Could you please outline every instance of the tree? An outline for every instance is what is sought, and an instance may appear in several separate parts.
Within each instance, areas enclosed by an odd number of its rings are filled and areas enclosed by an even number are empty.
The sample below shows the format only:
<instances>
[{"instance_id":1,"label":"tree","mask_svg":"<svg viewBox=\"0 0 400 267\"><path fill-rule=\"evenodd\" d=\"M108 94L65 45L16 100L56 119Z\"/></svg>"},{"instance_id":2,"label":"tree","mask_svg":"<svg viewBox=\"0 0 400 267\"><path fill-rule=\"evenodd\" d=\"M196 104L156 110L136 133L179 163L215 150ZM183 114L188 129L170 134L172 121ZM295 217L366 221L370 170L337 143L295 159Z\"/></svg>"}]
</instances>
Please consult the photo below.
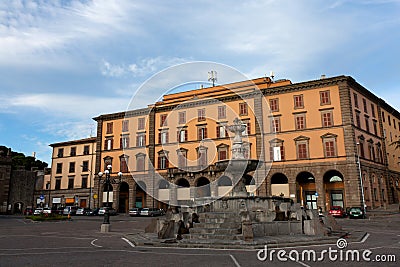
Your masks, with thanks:
<instances>
[{"instance_id":1,"label":"tree","mask_svg":"<svg viewBox=\"0 0 400 267\"><path fill-rule=\"evenodd\" d=\"M17 167L22 166L27 170L31 170L34 167L40 170L42 170L48 166L48 164L39 160L38 160L31 156L25 156L23 153L11 151L12 165L12 169L16 169ZM4 146L0 146L0 155L3 156L7 156L9 152L10 149Z\"/></svg>"}]
</instances>

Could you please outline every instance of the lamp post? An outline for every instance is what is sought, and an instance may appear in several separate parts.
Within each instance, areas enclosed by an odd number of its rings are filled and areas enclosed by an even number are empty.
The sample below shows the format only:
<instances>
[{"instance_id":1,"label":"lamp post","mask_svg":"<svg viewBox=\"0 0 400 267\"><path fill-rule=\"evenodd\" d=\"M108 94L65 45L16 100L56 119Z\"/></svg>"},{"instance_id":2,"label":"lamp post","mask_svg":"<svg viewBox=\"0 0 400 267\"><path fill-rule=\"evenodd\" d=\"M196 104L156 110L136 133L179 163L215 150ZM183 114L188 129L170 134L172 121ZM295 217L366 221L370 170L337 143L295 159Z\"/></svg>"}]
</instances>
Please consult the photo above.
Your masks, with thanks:
<instances>
[{"instance_id":1,"label":"lamp post","mask_svg":"<svg viewBox=\"0 0 400 267\"><path fill-rule=\"evenodd\" d=\"M51 202L50 198L51 190L51 181L48 181L46 186L48 190L48 206L51 210L52 207L50 207Z\"/></svg>"},{"instance_id":2,"label":"lamp post","mask_svg":"<svg viewBox=\"0 0 400 267\"><path fill-rule=\"evenodd\" d=\"M362 201L364 216L366 215L366 209L364 193L363 181L361 167L360 161L359 150L360 143L357 142L357 162L359 171L359 175L361 188Z\"/></svg>"},{"instance_id":3,"label":"lamp post","mask_svg":"<svg viewBox=\"0 0 400 267\"><path fill-rule=\"evenodd\" d=\"M111 179L111 173L112 167L111 165L107 165L106 170L103 172L99 172L98 175L100 180L105 173L105 180L103 181L99 180L105 185L107 191L106 198L106 204L107 208L105 210L103 223L101 227L101 232L109 232L110 230L110 226L109 215L110 217L109 210L109 192L111 184L117 184L121 182L122 181L118 180ZM121 178L123 174L121 173L123 172L118 172L118 177Z\"/></svg>"},{"instance_id":4,"label":"lamp post","mask_svg":"<svg viewBox=\"0 0 400 267\"><path fill-rule=\"evenodd\" d=\"M91 205L92 193L92 173L91 169L88 168L87 170L90 172L89 183L90 192L89 201L89 209L91 209ZM84 165L80 165L82 168L83 170L84 166Z\"/></svg>"}]
</instances>

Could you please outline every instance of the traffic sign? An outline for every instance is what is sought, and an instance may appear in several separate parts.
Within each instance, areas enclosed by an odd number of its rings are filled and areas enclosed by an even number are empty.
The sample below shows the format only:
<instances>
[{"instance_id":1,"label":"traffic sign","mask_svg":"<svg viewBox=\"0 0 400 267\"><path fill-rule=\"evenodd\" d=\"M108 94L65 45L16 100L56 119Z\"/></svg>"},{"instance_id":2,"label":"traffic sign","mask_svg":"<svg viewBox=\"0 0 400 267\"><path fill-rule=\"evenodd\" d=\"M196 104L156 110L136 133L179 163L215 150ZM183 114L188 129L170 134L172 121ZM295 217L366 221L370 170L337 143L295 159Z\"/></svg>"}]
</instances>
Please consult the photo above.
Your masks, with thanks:
<instances>
[{"instance_id":1,"label":"traffic sign","mask_svg":"<svg viewBox=\"0 0 400 267\"><path fill-rule=\"evenodd\" d=\"M41 194L39 198L41 199L39 200L44 200L44 198L45 198L43 194Z\"/></svg>"},{"instance_id":2,"label":"traffic sign","mask_svg":"<svg viewBox=\"0 0 400 267\"><path fill-rule=\"evenodd\" d=\"M318 197L319 196L318 192L315 192L315 196Z\"/></svg>"}]
</instances>

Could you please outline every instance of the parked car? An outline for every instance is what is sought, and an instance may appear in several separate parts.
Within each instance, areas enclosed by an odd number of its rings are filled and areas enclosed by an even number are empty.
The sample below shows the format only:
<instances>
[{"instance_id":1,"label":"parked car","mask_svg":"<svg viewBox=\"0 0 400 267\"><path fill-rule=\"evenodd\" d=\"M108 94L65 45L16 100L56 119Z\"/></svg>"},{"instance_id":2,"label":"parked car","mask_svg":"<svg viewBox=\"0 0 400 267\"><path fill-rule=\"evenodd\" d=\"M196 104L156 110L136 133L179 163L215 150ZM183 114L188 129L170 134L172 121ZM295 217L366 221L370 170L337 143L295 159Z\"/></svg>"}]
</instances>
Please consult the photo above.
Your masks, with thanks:
<instances>
[{"instance_id":1,"label":"parked car","mask_svg":"<svg viewBox=\"0 0 400 267\"><path fill-rule=\"evenodd\" d=\"M76 215L76 210L77 212L78 207L74 206L69 206L65 207L63 211L63 215L68 215L68 214L72 215Z\"/></svg>"},{"instance_id":2,"label":"parked car","mask_svg":"<svg viewBox=\"0 0 400 267\"><path fill-rule=\"evenodd\" d=\"M43 213L43 208L36 208L33 213L33 215L39 215Z\"/></svg>"},{"instance_id":3,"label":"parked car","mask_svg":"<svg viewBox=\"0 0 400 267\"><path fill-rule=\"evenodd\" d=\"M24 213L22 214L27 215L33 215L34 211L34 209L32 208L25 208Z\"/></svg>"},{"instance_id":4,"label":"parked car","mask_svg":"<svg viewBox=\"0 0 400 267\"><path fill-rule=\"evenodd\" d=\"M115 209L114 208L102 207L101 207L98 212L98 215L104 215L107 208L109 212L109 214L110 216L117 215L117 213Z\"/></svg>"},{"instance_id":5,"label":"parked car","mask_svg":"<svg viewBox=\"0 0 400 267\"><path fill-rule=\"evenodd\" d=\"M346 217L346 213L343 207L339 206L332 206L328 213L328 214L333 216L336 217L342 217L340 218Z\"/></svg>"},{"instance_id":6,"label":"parked car","mask_svg":"<svg viewBox=\"0 0 400 267\"><path fill-rule=\"evenodd\" d=\"M141 208L133 208L129 210L129 215L132 216L139 216L140 214Z\"/></svg>"},{"instance_id":7,"label":"parked car","mask_svg":"<svg viewBox=\"0 0 400 267\"><path fill-rule=\"evenodd\" d=\"M351 209L350 207L349 214L349 218L365 218L365 212L359 207L352 207Z\"/></svg>"},{"instance_id":8,"label":"parked car","mask_svg":"<svg viewBox=\"0 0 400 267\"><path fill-rule=\"evenodd\" d=\"M51 214L52 212L52 210L50 208L47 207L43 208L43 209L42 213L45 214Z\"/></svg>"},{"instance_id":9,"label":"parked car","mask_svg":"<svg viewBox=\"0 0 400 267\"><path fill-rule=\"evenodd\" d=\"M140 211L140 215L143 216L152 216L150 217L157 216L161 216L162 214L161 210L157 208L144 208Z\"/></svg>"},{"instance_id":10,"label":"parked car","mask_svg":"<svg viewBox=\"0 0 400 267\"><path fill-rule=\"evenodd\" d=\"M87 215L87 213L91 211L89 208L78 208L76 212L76 215Z\"/></svg>"},{"instance_id":11,"label":"parked car","mask_svg":"<svg viewBox=\"0 0 400 267\"><path fill-rule=\"evenodd\" d=\"M85 215L92 216L96 216L100 214L98 214L99 212L99 208L96 208L91 210Z\"/></svg>"}]
</instances>

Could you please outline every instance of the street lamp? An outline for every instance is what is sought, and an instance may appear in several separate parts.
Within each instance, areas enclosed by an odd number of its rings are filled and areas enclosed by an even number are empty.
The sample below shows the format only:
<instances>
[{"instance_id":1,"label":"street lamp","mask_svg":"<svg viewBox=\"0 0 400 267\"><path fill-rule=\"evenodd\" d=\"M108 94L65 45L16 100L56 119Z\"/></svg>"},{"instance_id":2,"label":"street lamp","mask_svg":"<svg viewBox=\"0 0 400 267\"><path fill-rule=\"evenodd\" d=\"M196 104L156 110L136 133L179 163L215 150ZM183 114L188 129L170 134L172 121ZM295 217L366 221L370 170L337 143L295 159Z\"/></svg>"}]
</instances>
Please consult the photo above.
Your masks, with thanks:
<instances>
[{"instance_id":1,"label":"street lamp","mask_svg":"<svg viewBox=\"0 0 400 267\"><path fill-rule=\"evenodd\" d=\"M89 182L90 191L89 202L89 209L91 209L91 205L92 193L92 173L91 169L87 168L87 169L90 173ZM82 168L83 170L84 166L84 165L80 165Z\"/></svg>"},{"instance_id":2,"label":"street lamp","mask_svg":"<svg viewBox=\"0 0 400 267\"><path fill-rule=\"evenodd\" d=\"M359 172L360 181L361 189L362 201L364 216L366 215L366 209L364 193L363 179L362 174L360 161L359 150L360 143L357 142L357 161Z\"/></svg>"},{"instance_id":3,"label":"street lamp","mask_svg":"<svg viewBox=\"0 0 400 267\"><path fill-rule=\"evenodd\" d=\"M117 184L121 182L120 180L111 179L111 173L112 167L111 165L107 165L106 170L103 172L105 173L101 172L98 173L99 179L105 174L105 180L101 181L105 186L107 191L106 198L106 204L107 208L105 209L104 218L102 226L102 232L108 232L110 227L109 214L109 191L111 184ZM118 177L121 178L123 174L121 173L123 172L118 172Z\"/></svg>"}]
</instances>

